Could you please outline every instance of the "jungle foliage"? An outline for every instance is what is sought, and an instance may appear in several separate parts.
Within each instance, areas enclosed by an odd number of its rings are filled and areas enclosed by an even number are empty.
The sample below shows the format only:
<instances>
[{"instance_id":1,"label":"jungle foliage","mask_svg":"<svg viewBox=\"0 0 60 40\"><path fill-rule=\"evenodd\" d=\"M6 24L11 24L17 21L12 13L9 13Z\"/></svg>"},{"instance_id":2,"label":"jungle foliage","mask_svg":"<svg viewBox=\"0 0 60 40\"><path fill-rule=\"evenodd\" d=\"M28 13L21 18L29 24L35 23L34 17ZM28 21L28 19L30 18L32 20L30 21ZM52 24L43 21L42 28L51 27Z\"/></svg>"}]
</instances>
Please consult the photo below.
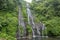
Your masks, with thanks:
<instances>
[{"instance_id":1,"label":"jungle foliage","mask_svg":"<svg viewBox=\"0 0 60 40\"><path fill-rule=\"evenodd\" d=\"M38 0L39 1L34 0L33 1L30 5L31 7L30 8L32 12L33 16L34 14L35 20L33 20L37 23L40 22L44 23L47 29L45 30L48 32L44 34L46 35L47 34L49 36L60 36L60 0L40 0L42 1ZM18 24L18 8L17 4L19 3L19 6L20 4L22 8L22 12L24 17L24 21L27 22L26 8L26 4L25 1L22 0L22 2L21 0L22 4L18 1L20 0L14 1L16 0L0 0L0 39L2 37L3 38L12 40L16 40L16 32ZM30 25L27 24L27 29L30 34L32 30L31 29Z\"/></svg>"},{"instance_id":2,"label":"jungle foliage","mask_svg":"<svg viewBox=\"0 0 60 40\"><path fill-rule=\"evenodd\" d=\"M47 29L46 29L48 37L49 36L60 36L60 0L40 0L36 1L36 0L35 1L33 0L32 4L31 5L31 9L33 14L34 12L37 22L39 22L40 21L44 23Z\"/></svg>"}]
</instances>

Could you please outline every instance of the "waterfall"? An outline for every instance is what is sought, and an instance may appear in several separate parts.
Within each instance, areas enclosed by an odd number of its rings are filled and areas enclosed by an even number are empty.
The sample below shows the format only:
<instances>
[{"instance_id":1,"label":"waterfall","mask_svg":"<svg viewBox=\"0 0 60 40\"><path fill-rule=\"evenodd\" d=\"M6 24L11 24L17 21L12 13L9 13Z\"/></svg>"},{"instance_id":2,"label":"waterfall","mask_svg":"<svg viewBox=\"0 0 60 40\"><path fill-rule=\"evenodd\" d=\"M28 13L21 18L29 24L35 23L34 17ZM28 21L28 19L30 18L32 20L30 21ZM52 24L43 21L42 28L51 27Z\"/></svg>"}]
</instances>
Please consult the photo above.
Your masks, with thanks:
<instances>
[{"instance_id":1,"label":"waterfall","mask_svg":"<svg viewBox=\"0 0 60 40\"><path fill-rule=\"evenodd\" d=\"M19 25L17 29L17 40L20 40L21 35L23 38L24 37L26 36L26 27L24 22L22 13L21 8L19 5L18 9L19 7L18 14L18 21L19 19L18 23ZM23 34L22 36L20 32L22 31L20 31L20 27L24 28L23 29Z\"/></svg>"},{"instance_id":2,"label":"waterfall","mask_svg":"<svg viewBox=\"0 0 60 40\"><path fill-rule=\"evenodd\" d=\"M44 27L42 23L39 23L39 26L36 26L33 19L33 16L29 8L29 6L30 8L29 3L25 4L27 5L27 10L28 18L28 22L32 27L32 31L33 37L38 36L41 36L42 34L42 29L44 29ZM37 23L37 25L38 25L38 24ZM37 35L37 34L38 34L39 35Z\"/></svg>"},{"instance_id":3,"label":"waterfall","mask_svg":"<svg viewBox=\"0 0 60 40\"><path fill-rule=\"evenodd\" d=\"M40 24L40 35L43 36L44 36L43 30L44 31L45 30L45 26L41 21Z\"/></svg>"},{"instance_id":4,"label":"waterfall","mask_svg":"<svg viewBox=\"0 0 60 40\"><path fill-rule=\"evenodd\" d=\"M28 25L29 23L32 27L32 31L33 37L42 36L44 36L42 31L45 30L45 25L42 23L41 22L36 25L35 24L37 23L34 23L33 16L30 9L29 3L26 3L27 9L28 21ZM38 34L38 35L37 36L37 34Z\"/></svg>"},{"instance_id":5,"label":"waterfall","mask_svg":"<svg viewBox=\"0 0 60 40\"><path fill-rule=\"evenodd\" d=\"M26 29L23 16L22 13L20 5L19 8L19 15L18 13L19 17L18 15L19 19L19 26L22 26L23 27L23 31L24 31L23 35L26 35Z\"/></svg>"},{"instance_id":6,"label":"waterfall","mask_svg":"<svg viewBox=\"0 0 60 40\"><path fill-rule=\"evenodd\" d=\"M32 26L32 34L34 38L35 36L35 24L33 18L33 16L29 8L29 6L30 8L29 3L26 3L27 10L28 20L28 24Z\"/></svg>"},{"instance_id":7,"label":"waterfall","mask_svg":"<svg viewBox=\"0 0 60 40\"><path fill-rule=\"evenodd\" d=\"M22 5L17 2L18 8L18 24L17 31L16 36L17 34L16 38L17 36L17 40L21 40L20 39L21 36L24 37L26 36L26 28L23 15L22 14L22 8L21 10L22 6L21 8ZM23 34L21 35L21 32L20 27L24 28L23 29Z\"/></svg>"},{"instance_id":8,"label":"waterfall","mask_svg":"<svg viewBox=\"0 0 60 40\"><path fill-rule=\"evenodd\" d=\"M27 9L26 7L28 19L28 24L32 26L32 33L33 37L36 37L36 32L39 36L42 35L42 32L45 28L44 24L40 23L38 23L40 24L36 26L34 22L32 13L31 12L29 3L26 3L26 5ZM18 10L19 8L18 13L18 22L19 26L17 28L17 40L20 40L21 35L20 32L20 26L22 26L23 30L23 35L21 36L25 36L26 34L26 27L24 22L24 18L22 14L21 7L22 6L18 4Z\"/></svg>"},{"instance_id":9,"label":"waterfall","mask_svg":"<svg viewBox=\"0 0 60 40\"><path fill-rule=\"evenodd\" d=\"M39 22L40 23L35 23L37 31L37 34L40 36L44 36L43 30L44 32L45 28L45 25L43 23Z\"/></svg>"}]
</instances>

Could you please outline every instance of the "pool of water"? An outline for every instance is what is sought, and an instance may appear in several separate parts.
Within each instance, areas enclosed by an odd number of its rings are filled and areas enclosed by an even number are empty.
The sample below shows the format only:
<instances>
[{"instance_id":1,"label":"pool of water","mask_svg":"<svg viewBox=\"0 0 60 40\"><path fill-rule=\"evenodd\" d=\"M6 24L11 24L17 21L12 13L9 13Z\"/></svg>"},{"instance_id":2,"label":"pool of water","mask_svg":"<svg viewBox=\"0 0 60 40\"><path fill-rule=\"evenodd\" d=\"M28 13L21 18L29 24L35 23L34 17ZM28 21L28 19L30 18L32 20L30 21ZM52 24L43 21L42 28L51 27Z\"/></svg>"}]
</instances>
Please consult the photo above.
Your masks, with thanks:
<instances>
[{"instance_id":1,"label":"pool of water","mask_svg":"<svg viewBox=\"0 0 60 40\"><path fill-rule=\"evenodd\" d=\"M20 38L20 40L60 40L60 39L56 38L52 38L40 37L36 37L32 38Z\"/></svg>"}]
</instances>

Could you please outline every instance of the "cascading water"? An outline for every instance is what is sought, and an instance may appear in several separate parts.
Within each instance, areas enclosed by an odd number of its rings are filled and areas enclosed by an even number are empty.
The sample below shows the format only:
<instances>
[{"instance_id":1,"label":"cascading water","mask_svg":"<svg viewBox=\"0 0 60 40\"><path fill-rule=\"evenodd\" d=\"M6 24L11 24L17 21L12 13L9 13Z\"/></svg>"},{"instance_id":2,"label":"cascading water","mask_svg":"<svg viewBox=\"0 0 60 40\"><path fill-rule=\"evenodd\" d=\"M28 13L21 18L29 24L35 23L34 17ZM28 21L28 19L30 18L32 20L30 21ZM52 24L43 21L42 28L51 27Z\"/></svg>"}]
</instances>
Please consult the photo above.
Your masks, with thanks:
<instances>
[{"instance_id":1,"label":"cascading water","mask_svg":"<svg viewBox=\"0 0 60 40\"><path fill-rule=\"evenodd\" d=\"M28 18L28 22L32 27L33 38L34 37L39 36L43 36L43 32L42 32L45 28L44 24L40 22L40 23L36 25L38 26L35 25L32 14L29 7L30 7L28 2L27 4L26 2L27 10ZM38 34L38 35L37 36L37 34Z\"/></svg>"},{"instance_id":2,"label":"cascading water","mask_svg":"<svg viewBox=\"0 0 60 40\"><path fill-rule=\"evenodd\" d=\"M28 22L31 26L32 24L32 30L33 36L35 36L34 31L35 25L33 19L33 17L29 8L29 4L27 3L26 2L27 10L28 18Z\"/></svg>"},{"instance_id":3,"label":"cascading water","mask_svg":"<svg viewBox=\"0 0 60 40\"><path fill-rule=\"evenodd\" d=\"M43 23L40 22L39 24L39 28L38 29L40 30L40 36L44 36L44 34L43 31L45 30L45 25ZM40 28L40 29L39 28Z\"/></svg>"},{"instance_id":4,"label":"cascading water","mask_svg":"<svg viewBox=\"0 0 60 40\"><path fill-rule=\"evenodd\" d=\"M21 9L22 11L21 7L22 9L21 5L22 6L20 2L17 2L18 8L18 22L19 26L17 28L17 34L16 32L17 36L16 35L17 39L17 40L21 40L20 39L21 36L25 37L26 33L26 29L23 16L22 13ZM22 32L23 30L23 35L21 35L21 32L20 27L24 28L23 29Z\"/></svg>"},{"instance_id":5,"label":"cascading water","mask_svg":"<svg viewBox=\"0 0 60 40\"><path fill-rule=\"evenodd\" d=\"M32 31L33 37L37 36L35 34L35 29L36 29L35 25L32 14L29 8L29 3L26 3L27 8L28 20L28 24L32 26Z\"/></svg>"},{"instance_id":6,"label":"cascading water","mask_svg":"<svg viewBox=\"0 0 60 40\"><path fill-rule=\"evenodd\" d=\"M27 8L28 20L28 24L32 26L32 31L33 37L36 37L36 33L35 33L36 31L39 36L42 35L42 31L46 28L45 27L44 25L40 23L39 26L39 27L35 25L33 18L33 16L30 10L30 8L29 3L26 3ZM24 19L22 15L21 7L22 6L18 4L18 10L19 8L18 13L19 13L18 16L19 20L18 23L19 21L19 26L17 28L17 40L20 40L21 35L20 32L20 26L24 27L23 28L23 32L24 30L23 35L24 37L26 34L26 27L23 19Z\"/></svg>"},{"instance_id":7,"label":"cascading water","mask_svg":"<svg viewBox=\"0 0 60 40\"><path fill-rule=\"evenodd\" d=\"M39 34L40 37L44 36L42 31L45 30L45 25L43 23L39 22L40 23L35 23L38 35L37 33L37 37Z\"/></svg>"},{"instance_id":8,"label":"cascading water","mask_svg":"<svg viewBox=\"0 0 60 40\"><path fill-rule=\"evenodd\" d=\"M19 26L22 26L24 33L23 31L23 36L26 35L26 28L24 22L24 20L22 19L24 19L22 15L21 7L19 5Z\"/></svg>"}]
</instances>

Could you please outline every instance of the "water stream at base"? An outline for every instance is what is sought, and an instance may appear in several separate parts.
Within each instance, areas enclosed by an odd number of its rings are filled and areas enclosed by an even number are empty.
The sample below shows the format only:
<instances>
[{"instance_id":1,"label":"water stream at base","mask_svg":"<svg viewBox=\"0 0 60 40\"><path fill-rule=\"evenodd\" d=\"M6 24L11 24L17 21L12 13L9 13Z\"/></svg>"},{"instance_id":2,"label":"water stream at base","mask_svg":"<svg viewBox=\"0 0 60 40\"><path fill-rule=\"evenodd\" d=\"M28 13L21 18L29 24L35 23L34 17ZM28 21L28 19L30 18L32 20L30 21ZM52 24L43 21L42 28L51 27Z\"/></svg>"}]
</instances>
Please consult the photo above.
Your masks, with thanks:
<instances>
[{"instance_id":1,"label":"water stream at base","mask_svg":"<svg viewBox=\"0 0 60 40\"><path fill-rule=\"evenodd\" d=\"M57 38L53 38L47 37L49 38L43 37L34 37L32 38L20 38L20 40L60 40L60 37L59 39Z\"/></svg>"}]
</instances>

